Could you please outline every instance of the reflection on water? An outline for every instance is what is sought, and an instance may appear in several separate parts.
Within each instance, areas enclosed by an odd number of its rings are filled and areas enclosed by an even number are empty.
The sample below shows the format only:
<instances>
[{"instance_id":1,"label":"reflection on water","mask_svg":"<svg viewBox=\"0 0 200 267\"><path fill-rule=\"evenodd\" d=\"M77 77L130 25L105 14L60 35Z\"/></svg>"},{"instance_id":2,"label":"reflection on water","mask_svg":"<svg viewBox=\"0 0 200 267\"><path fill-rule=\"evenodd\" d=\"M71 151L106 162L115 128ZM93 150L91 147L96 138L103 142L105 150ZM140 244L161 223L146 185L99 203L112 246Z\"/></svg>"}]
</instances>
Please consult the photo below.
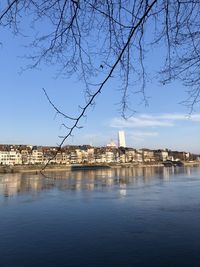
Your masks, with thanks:
<instances>
[{"instance_id":1,"label":"reflection on water","mask_svg":"<svg viewBox=\"0 0 200 267\"><path fill-rule=\"evenodd\" d=\"M2 174L0 177L0 196L8 197L9 196L13 196L27 192L38 192L49 189L56 188L60 190L86 190L91 191L96 189L96 190L107 187L118 186L120 194L126 196L126 191L127 185L136 185L138 186L151 183L157 181L169 181L171 176L176 175L187 174L188 178L191 174L191 167L174 167L170 168L156 167L139 167L135 168L121 168L107 169L67 172L49 173L47 179L41 175L37 174L15 173L17 174Z\"/></svg>"}]
</instances>

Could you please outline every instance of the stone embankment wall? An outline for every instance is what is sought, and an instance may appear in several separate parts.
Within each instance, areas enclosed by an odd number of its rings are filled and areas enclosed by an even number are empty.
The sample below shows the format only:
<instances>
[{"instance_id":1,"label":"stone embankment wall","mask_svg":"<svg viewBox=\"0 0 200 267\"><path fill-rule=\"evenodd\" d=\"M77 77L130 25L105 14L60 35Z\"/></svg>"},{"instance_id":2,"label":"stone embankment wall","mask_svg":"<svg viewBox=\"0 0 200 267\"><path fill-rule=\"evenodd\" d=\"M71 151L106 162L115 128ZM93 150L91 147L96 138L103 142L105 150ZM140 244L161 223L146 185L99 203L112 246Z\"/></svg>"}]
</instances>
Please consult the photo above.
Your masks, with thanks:
<instances>
[{"instance_id":1,"label":"stone embankment wall","mask_svg":"<svg viewBox=\"0 0 200 267\"><path fill-rule=\"evenodd\" d=\"M42 165L19 165L17 166L0 166L0 173L19 173L23 172L36 173L41 171L44 166ZM44 170L49 171L62 171L71 170L71 168L70 166L56 165L50 165Z\"/></svg>"},{"instance_id":2,"label":"stone embankment wall","mask_svg":"<svg viewBox=\"0 0 200 267\"><path fill-rule=\"evenodd\" d=\"M0 166L0 173L21 173L25 172L30 173L39 173L42 169L45 166L41 165L20 165L16 166ZM158 163L136 163L126 163L106 164L105 166L112 168L120 168L139 167L152 167L165 166L160 162ZM73 170L73 166L80 167L79 169L85 169L85 165L83 164L74 164L76 165L48 165L45 169L45 171L69 171ZM200 162L199 161L197 162L183 162L185 167L186 166L200 166ZM94 164L90 164L92 165L87 165L87 170L91 166L91 170L92 168L93 170L96 165L96 168L104 166L105 165Z\"/></svg>"}]
</instances>

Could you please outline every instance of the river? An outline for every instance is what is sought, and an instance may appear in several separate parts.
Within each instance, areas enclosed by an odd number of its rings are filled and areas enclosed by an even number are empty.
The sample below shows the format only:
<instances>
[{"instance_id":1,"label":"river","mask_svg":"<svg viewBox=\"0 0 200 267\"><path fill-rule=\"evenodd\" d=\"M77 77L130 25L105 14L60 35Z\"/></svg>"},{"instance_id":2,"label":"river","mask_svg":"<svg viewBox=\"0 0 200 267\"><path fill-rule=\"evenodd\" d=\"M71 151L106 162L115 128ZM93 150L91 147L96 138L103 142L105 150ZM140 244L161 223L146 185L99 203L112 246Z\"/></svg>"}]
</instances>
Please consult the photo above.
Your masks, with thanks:
<instances>
[{"instance_id":1,"label":"river","mask_svg":"<svg viewBox=\"0 0 200 267\"><path fill-rule=\"evenodd\" d=\"M49 178L34 174L0 174L0 267L18 266L22 267L59 266L103 266L182 266L200 266L200 167L149 167L147 168L128 168L52 173L48 174Z\"/></svg>"}]
</instances>

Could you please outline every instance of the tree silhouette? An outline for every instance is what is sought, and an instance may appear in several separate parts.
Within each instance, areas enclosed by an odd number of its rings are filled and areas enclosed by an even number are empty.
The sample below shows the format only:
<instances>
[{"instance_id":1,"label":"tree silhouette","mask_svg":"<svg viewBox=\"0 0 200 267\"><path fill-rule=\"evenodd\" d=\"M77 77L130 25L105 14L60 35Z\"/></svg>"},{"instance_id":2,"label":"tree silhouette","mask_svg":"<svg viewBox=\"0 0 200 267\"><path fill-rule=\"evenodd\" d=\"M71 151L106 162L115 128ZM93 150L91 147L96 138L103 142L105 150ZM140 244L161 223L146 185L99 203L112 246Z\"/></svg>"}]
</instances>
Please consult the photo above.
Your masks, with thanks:
<instances>
[{"instance_id":1,"label":"tree silhouette","mask_svg":"<svg viewBox=\"0 0 200 267\"><path fill-rule=\"evenodd\" d=\"M35 28L37 33L33 37L30 45L34 48L30 58L31 62L29 68L37 67L42 62L57 64L61 72L68 76L77 75L84 83L86 98L85 106L81 107L79 116L74 117L64 113L55 106L44 89L46 97L57 113L64 117L68 121L64 125L68 132L63 136L59 147L59 151L65 141L72 133L74 129L80 127L80 121L86 114L88 108L93 105L97 95L101 93L106 83L115 76L120 77L122 94L120 108L122 116L126 117L127 111L132 109L132 103L129 103L129 96L130 92L140 93L144 102L147 103L145 89L148 76L145 59L150 48L155 48L159 45L164 47L165 56L164 64L160 70L163 85L175 79L180 80L187 87L188 97L183 103L189 108L189 113L193 112L195 106L199 105L200 97L200 0L82 0L50 0L46 1L32 0L18 0L8 1L4 0L0 5L0 26L10 28L16 33L20 33L20 26L24 23L25 17L29 16L30 27ZM68 126L70 120L72 126Z\"/></svg>"}]
</instances>

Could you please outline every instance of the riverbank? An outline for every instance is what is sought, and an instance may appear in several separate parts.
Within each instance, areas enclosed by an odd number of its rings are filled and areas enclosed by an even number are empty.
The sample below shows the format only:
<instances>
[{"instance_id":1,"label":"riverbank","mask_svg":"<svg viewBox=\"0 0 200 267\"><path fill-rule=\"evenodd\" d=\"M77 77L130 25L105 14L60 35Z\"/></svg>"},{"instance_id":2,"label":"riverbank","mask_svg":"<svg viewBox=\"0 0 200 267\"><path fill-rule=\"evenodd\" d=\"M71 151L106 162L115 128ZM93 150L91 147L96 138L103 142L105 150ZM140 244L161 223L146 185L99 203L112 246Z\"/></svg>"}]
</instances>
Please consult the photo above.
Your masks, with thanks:
<instances>
[{"instance_id":1,"label":"riverbank","mask_svg":"<svg viewBox=\"0 0 200 267\"><path fill-rule=\"evenodd\" d=\"M0 173L33 173L37 174L41 172L41 171L44 166L45 165L16 165L14 166L0 166ZM50 165L44 169L46 170L44 171L69 171L71 170L71 166L55 165Z\"/></svg>"},{"instance_id":2,"label":"riverbank","mask_svg":"<svg viewBox=\"0 0 200 267\"><path fill-rule=\"evenodd\" d=\"M114 168L123 168L144 167L163 167L165 166L161 163L112 163L108 164L87 164L59 165L49 165L45 168L45 172L49 172L68 171L89 170L103 169ZM36 174L40 173L44 165L16 165L14 166L0 166L0 173L32 173ZM200 162L184 162L184 166L200 166Z\"/></svg>"}]
</instances>

